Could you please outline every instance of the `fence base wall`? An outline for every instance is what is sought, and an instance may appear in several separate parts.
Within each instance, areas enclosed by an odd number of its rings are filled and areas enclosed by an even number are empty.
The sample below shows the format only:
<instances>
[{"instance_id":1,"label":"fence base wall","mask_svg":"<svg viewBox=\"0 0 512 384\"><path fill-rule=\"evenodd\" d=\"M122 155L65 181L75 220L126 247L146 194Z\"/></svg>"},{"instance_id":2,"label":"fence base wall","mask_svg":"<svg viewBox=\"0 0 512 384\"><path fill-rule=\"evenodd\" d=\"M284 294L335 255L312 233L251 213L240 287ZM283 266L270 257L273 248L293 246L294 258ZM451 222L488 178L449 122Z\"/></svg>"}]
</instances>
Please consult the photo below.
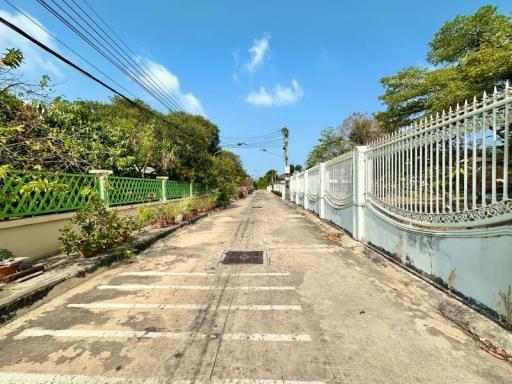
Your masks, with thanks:
<instances>
[{"instance_id":1,"label":"fence base wall","mask_svg":"<svg viewBox=\"0 0 512 384\"><path fill-rule=\"evenodd\" d=\"M351 205L338 209L333 208L330 204L325 204L325 215L324 219L343 229L345 231L352 235L353 231L353 208Z\"/></svg>"},{"instance_id":2,"label":"fence base wall","mask_svg":"<svg viewBox=\"0 0 512 384\"><path fill-rule=\"evenodd\" d=\"M365 207L365 237L363 241L381 250L394 258L401 263L448 287L449 286L470 301L495 312L504 314L504 308L500 300L499 292L507 290L512 283L512 257L510 257L510 247L512 243L512 227L503 227L458 231L436 231L408 228L381 214L372 207Z\"/></svg>"},{"instance_id":3,"label":"fence base wall","mask_svg":"<svg viewBox=\"0 0 512 384\"><path fill-rule=\"evenodd\" d=\"M73 216L75 212L69 212L65 213L10 220L0 222L0 248L6 248L13 252L16 257L26 257L33 260L54 255L59 252L58 239L60 235L59 230L65 226ZM153 206L163 204L160 202L154 202L150 203L112 207L117 210L121 215L136 215L139 207L144 206Z\"/></svg>"}]
</instances>

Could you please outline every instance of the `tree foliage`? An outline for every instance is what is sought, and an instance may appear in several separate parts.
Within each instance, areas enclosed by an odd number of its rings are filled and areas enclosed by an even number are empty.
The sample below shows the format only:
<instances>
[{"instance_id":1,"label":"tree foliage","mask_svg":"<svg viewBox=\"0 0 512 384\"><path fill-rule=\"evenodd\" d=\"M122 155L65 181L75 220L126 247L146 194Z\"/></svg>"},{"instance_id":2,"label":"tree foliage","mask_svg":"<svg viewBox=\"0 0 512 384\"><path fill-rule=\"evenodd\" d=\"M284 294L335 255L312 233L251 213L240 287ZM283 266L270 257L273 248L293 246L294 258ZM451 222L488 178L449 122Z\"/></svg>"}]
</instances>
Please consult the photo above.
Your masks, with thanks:
<instances>
[{"instance_id":1,"label":"tree foliage","mask_svg":"<svg viewBox=\"0 0 512 384\"><path fill-rule=\"evenodd\" d=\"M384 87L384 94L379 98L386 104L387 110L376 114L385 131L390 132L409 124L418 118L446 110L467 99L471 100L475 96L479 96L485 91L492 91L493 87L502 85L504 81L512 79L512 16L499 14L495 6L482 6L473 15L459 16L445 23L434 36L427 54L427 60L434 69L423 67L408 67L391 76L382 78L381 82Z\"/></svg>"},{"instance_id":2,"label":"tree foliage","mask_svg":"<svg viewBox=\"0 0 512 384\"><path fill-rule=\"evenodd\" d=\"M256 180L256 185L258 189L264 189L269 185L276 181L278 176L278 172L274 169L270 169L262 176Z\"/></svg>"},{"instance_id":3,"label":"tree foliage","mask_svg":"<svg viewBox=\"0 0 512 384\"><path fill-rule=\"evenodd\" d=\"M136 100L134 104L115 96L108 102L87 101L81 100L71 102L59 97L50 99L49 77L44 76L39 83L26 82L17 70L23 60L23 54L18 49L8 49L0 59L0 168L8 167L21 170L39 170L82 173L92 169L109 169L120 175L143 177L149 175L166 175L175 180L207 182L213 187L235 194L236 188L243 183L246 174L239 158L234 153L223 151L219 157L214 156L220 148L219 128L205 117L181 113L164 114L152 109L142 101Z\"/></svg>"}]
</instances>

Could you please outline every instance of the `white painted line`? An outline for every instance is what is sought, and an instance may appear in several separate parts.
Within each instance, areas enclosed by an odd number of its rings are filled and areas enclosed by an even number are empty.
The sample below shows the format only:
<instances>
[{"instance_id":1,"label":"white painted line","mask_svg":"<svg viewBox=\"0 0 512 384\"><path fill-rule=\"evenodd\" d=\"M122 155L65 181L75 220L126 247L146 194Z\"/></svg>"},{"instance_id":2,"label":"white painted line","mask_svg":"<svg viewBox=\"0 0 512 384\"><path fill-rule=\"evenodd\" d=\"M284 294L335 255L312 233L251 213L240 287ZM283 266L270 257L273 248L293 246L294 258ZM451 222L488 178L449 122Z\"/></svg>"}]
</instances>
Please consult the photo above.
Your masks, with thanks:
<instances>
[{"instance_id":1,"label":"white painted line","mask_svg":"<svg viewBox=\"0 0 512 384\"><path fill-rule=\"evenodd\" d=\"M222 340L247 341L256 341L279 342L283 342L302 341L307 342L311 341L310 335L304 334L293 335L285 334L247 334L237 333L229 334L230 333L222 335Z\"/></svg>"},{"instance_id":2,"label":"white painted line","mask_svg":"<svg viewBox=\"0 0 512 384\"><path fill-rule=\"evenodd\" d=\"M131 272L125 272L118 275L121 276L140 276L144 277L153 276L200 276L204 277L215 276L219 275L214 273L202 272L176 272L154 271L133 271ZM263 277L267 276L271 277L284 276L288 276L291 274L288 272L274 272L262 273L256 272L254 273L237 273L239 274L223 273L219 274L221 276L237 276L252 277L250 276L259 277Z\"/></svg>"},{"instance_id":3,"label":"white painted line","mask_svg":"<svg viewBox=\"0 0 512 384\"><path fill-rule=\"evenodd\" d=\"M90 338L150 338L152 339L161 338L177 340L198 340L208 338L221 338L222 340L243 341L285 342L293 342L298 341L307 342L311 341L310 335L304 334L255 334L233 333L227 333L220 335L208 335L200 333L190 332L158 332L144 331L122 330L91 330L67 329L61 330L39 329L31 328L23 331L15 337L17 338L50 336L55 337Z\"/></svg>"},{"instance_id":4,"label":"white painted line","mask_svg":"<svg viewBox=\"0 0 512 384\"><path fill-rule=\"evenodd\" d=\"M97 309L148 309L175 310L181 309L188 310L205 310L209 308L208 305L198 304L143 304L121 303L105 303L99 302L97 303L73 303L68 305L67 307L72 308ZM260 311L301 311L302 307L299 305L221 305L218 307L210 307L210 309L219 310L237 310Z\"/></svg>"},{"instance_id":5,"label":"white painted line","mask_svg":"<svg viewBox=\"0 0 512 384\"><path fill-rule=\"evenodd\" d=\"M164 377L158 378L154 377L144 378L105 376L66 375L50 374L24 373L18 373L0 372L0 383L5 384L327 384L322 381L310 381L259 379L212 379L208 381L192 380L170 380Z\"/></svg>"},{"instance_id":6,"label":"white painted line","mask_svg":"<svg viewBox=\"0 0 512 384\"><path fill-rule=\"evenodd\" d=\"M129 291L152 289L198 290L230 290L253 291L266 291L289 290L293 290L296 288L292 286L244 286L236 287L210 286L202 285L198 286L186 285L170 285L148 284L122 284L118 285L101 285L96 288L102 290L111 289Z\"/></svg>"}]
</instances>

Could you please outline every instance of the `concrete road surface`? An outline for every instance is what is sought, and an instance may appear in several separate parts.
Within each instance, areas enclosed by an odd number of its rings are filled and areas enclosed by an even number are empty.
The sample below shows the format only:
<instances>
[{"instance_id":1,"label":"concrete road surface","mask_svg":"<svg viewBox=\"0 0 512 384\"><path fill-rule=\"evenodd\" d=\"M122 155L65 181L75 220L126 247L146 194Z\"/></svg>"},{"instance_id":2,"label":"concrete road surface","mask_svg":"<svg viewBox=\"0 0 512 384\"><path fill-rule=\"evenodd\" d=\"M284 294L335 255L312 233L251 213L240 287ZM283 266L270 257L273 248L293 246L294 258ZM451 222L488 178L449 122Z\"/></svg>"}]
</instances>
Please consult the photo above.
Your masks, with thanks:
<instances>
[{"instance_id":1,"label":"concrete road surface","mask_svg":"<svg viewBox=\"0 0 512 384\"><path fill-rule=\"evenodd\" d=\"M46 383L50 384L131 383L305 384L310 383L462 383L512 383L512 366L486 353L467 336L438 313L434 305L442 293L378 255L368 252L347 237L340 244L327 240L317 226L267 192L257 192L251 197L159 241L134 262L108 270L10 323L0 329L0 384ZM267 250L270 263L226 265L219 262L223 250Z\"/></svg>"}]
</instances>

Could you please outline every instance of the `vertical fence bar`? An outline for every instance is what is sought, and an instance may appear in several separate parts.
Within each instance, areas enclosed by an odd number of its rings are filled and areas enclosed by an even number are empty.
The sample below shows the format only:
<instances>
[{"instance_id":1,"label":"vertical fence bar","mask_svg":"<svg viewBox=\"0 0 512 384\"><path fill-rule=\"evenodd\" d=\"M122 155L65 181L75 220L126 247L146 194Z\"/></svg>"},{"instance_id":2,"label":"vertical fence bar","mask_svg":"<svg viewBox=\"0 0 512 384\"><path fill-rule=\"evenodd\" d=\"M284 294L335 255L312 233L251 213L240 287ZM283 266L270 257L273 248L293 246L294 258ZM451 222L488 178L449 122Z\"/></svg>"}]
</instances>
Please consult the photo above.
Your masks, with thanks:
<instances>
[{"instance_id":1,"label":"vertical fence bar","mask_svg":"<svg viewBox=\"0 0 512 384\"><path fill-rule=\"evenodd\" d=\"M509 122L510 114L510 104L511 103L507 102L504 107L504 125L505 123L504 130L504 159L503 182L503 193L502 200L508 199L508 169L509 163L508 165L509 159L509 128L510 120ZM510 86L507 80L505 88L505 97L508 97L510 92Z\"/></svg>"},{"instance_id":2,"label":"vertical fence bar","mask_svg":"<svg viewBox=\"0 0 512 384\"><path fill-rule=\"evenodd\" d=\"M476 138L477 132L476 127L477 123L477 119L476 114L473 114L472 125L472 136L473 140L472 145L472 209L476 209L477 205L477 192L476 194L477 186L477 136ZM473 103L473 111L475 111L477 106L476 96L474 96Z\"/></svg>"},{"instance_id":3,"label":"vertical fence bar","mask_svg":"<svg viewBox=\"0 0 512 384\"><path fill-rule=\"evenodd\" d=\"M464 190L463 195L464 193L464 211L468 211L468 169L469 171L468 162L468 137L467 120L468 119L464 118L464 172ZM464 114L467 114L468 106L467 99L464 106Z\"/></svg>"},{"instance_id":4,"label":"vertical fence bar","mask_svg":"<svg viewBox=\"0 0 512 384\"><path fill-rule=\"evenodd\" d=\"M446 150L445 139L442 131L439 133L441 134L442 146L442 199L442 212L445 213L446 211L446 158Z\"/></svg>"},{"instance_id":5,"label":"vertical fence bar","mask_svg":"<svg viewBox=\"0 0 512 384\"><path fill-rule=\"evenodd\" d=\"M453 168L453 153L452 149L453 145L452 134L452 126L450 123L448 126L448 163L448 203L448 211L452 213L453 203L453 184L452 180ZM449 114L451 115L451 109Z\"/></svg>"},{"instance_id":6,"label":"vertical fence bar","mask_svg":"<svg viewBox=\"0 0 512 384\"><path fill-rule=\"evenodd\" d=\"M432 130L430 133L429 139L429 143L430 163L429 186L430 188L429 193L430 191L430 213L433 213L433 161L433 138L434 134Z\"/></svg>"},{"instance_id":7,"label":"vertical fence bar","mask_svg":"<svg viewBox=\"0 0 512 384\"><path fill-rule=\"evenodd\" d=\"M455 168L456 166L455 175L455 196L456 202L455 200L456 209L455 207L456 212L460 212L460 179L459 181L460 175L460 150L459 146L460 142L459 131L459 122L456 122L456 134L455 138L456 154L456 162ZM458 104L457 106L457 112L459 109Z\"/></svg>"},{"instance_id":8,"label":"vertical fence bar","mask_svg":"<svg viewBox=\"0 0 512 384\"><path fill-rule=\"evenodd\" d=\"M436 213L439 213L439 202L440 196L439 175L439 136L440 136L438 131L436 128L435 133L435 147L436 153L435 151L436 163Z\"/></svg>"},{"instance_id":9,"label":"vertical fence bar","mask_svg":"<svg viewBox=\"0 0 512 384\"><path fill-rule=\"evenodd\" d=\"M412 138L408 138L409 144L409 175L408 179L409 183L409 194L408 201L409 209L411 212L414 208L413 203L413 158L414 160L413 153L414 139Z\"/></svg>"},{"instance_id":10,"label":"vertical fence bar","mask_svg":"<svg viewBox=\"0 0 512 384\"><path fill-rule=\"evenodd\" d=\"M423 149L424 155L424 178L423 176L424 182L424 203L423 212L428 212L428 163L429 159L428 150L428 135L426 132L423 136L424 140L424 151ZM426 125L426 119L425 121L425 127Z\"/></svg>"},{"instance_id":11,"label":"vertical fence bar","mask_svg":"<svg viewBox=\"0 0 512 384\"><path fill-rule=\"evenodd\" d=\"M418 144L419 160L418 158L419 164L419 168L418 175L419 180L418 187L419 185L418 196L419 194L418 202L418 206L419 204L418 210L419 212L423 212L423 188L422 184L423 180L423 150L422 141L423 135L419 135L418 138Z\"/></svg>"},{"instance_id":12,"label":"vertical fence bar","mask_svg":"<svg viewBox=\"0 0 512 384\"><path fill-rule=\"evenodd\" d=\"M486 114L485 109L482 113L482 150L481 173L481 207L486 206L486 138L487 130L486 123L487 125L486 118ZM487 95L484 90L483 103L484 108L486 104Z\"/></svg>"},{"instance_id":13,"label":"vertical fence bar","mask_svg":"<svg viewBox=\"0 0 512 384\"><path fill-rule=\"evenodd\" d=\"M496 156L497 156L496 152L497 140L497 111L496 107L493 107L492 112L492 131L493 135L492 146L492 174L491 197L491 203L494 204L497 202L496 193L496 171L497 161ZM496 102L497 96L497 90L495 86L493 96L493 102Z\"/></svg>"},{"instance_id":14,"label":"vertical fence bar","mask_svg":"<svg viewBox=\"0 0 512 384\"><path fill-rule=\"evenodd\" d=\"M414 140L414 168L413 172L414 176L413 175L414 181L414 211L418 213L418 203L417 199L418 195L418 141L416 137Z\"/></svg>"},{"instance_id":15,"label":"vertical fence bar","mask_svg":"<svg viewBox=\"0 0 512 384\"><path fill-rule=\"evenodd\" d=\"M403 162L401 145L402 143L400 139L400 133L399 136L399 140L400 140L397 145L398 167L397 174L398 172L397 193L397 206L402 209L402 196L401 198L402 190L402 183L401 185L403 178L401 173L402 171L402 162Z\"/></svg>"}]
</instances>

